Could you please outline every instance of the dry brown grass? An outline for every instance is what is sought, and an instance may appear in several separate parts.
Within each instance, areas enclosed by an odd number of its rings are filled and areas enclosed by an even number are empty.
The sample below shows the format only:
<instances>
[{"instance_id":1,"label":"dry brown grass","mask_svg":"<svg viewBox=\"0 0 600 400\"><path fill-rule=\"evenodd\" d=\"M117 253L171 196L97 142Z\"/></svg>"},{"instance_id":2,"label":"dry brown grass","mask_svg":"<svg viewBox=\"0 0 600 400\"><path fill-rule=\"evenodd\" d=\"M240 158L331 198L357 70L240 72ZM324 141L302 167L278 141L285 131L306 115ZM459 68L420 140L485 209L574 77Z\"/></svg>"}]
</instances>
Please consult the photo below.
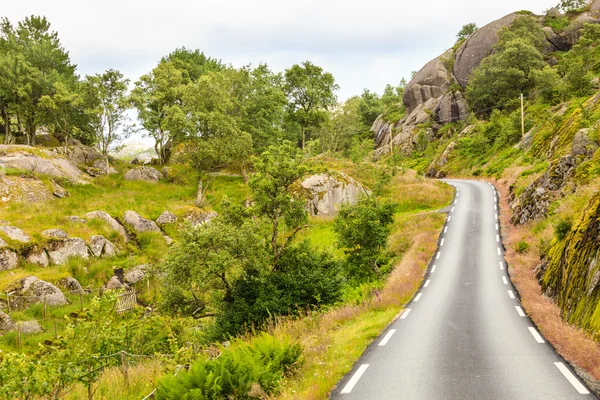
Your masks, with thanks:
<instances>
[{"instance_id":1,"label":"dry brown grass","mask_svg":"<svg viewBox=\"0 0 600 400\"><path fill-rule=\"evenodd\" d=\"M523 305L532 319L546 338L566 360L577 368L584 371L595 379L600 381L600 344L596 342L582 330L566 323L561 317L560 308L549 298L543 295L538 281L535 276L534 270L540 262L540 256L539 249L532 245L530 251L524 254L517 253L514 248L519 241L534 243L538 240L531 228L531 224L515 227L510 223L511 211L507 201L509 187L512 182L508 179L502 179L496 183L501 199L501 219L505 245L507 249L505 256L509 266L509 274L518 291Z\"/></svg>"}]
</instances>

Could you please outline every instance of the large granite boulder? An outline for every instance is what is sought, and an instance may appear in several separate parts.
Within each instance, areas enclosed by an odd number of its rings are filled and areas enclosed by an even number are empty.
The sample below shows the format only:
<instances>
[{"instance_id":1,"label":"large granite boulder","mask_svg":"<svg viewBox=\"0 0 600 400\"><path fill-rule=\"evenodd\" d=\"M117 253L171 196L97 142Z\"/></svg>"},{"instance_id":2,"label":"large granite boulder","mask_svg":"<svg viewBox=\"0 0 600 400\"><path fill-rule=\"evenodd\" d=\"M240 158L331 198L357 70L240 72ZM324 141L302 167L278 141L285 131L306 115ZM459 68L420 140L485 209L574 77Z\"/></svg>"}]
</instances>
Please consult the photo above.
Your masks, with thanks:
<instances>
[{"instance_id":1,"label":"large granite boulder","mask_svg":"<svg viewBox=\"0 0 600 400\"><path fill-rule=\"evenodd\" d=\"M147 232L160 232L160 228L158 226L154 221L144 218L134 211L129 211L125 212L123 219L124 223L131 227L135 231L138 233Z\"/></svg>"},{"instance_id":2,"label":"large granite boulder","mask_svg":"<svg viewBox=\"0 0 600 400\"><path fill-rule=\"evenodd\" d=\"M46 249L51 263L55 265L60 265L65 263L70 257L80 257L86 259L89 257L89 250L84 240L80 238L72 238L68 239L54 241L48 244Z\"/></svg>"},{"instance_id":3,"label":"large granite boulder","mask_svg":"<svg viewBox=\"0 0 600 400\"><path fill-rule=\"evenodd\" d=\"M168 211L164 211L158 218L156 221L157 224L162 225L172 224L176 222L177 221L177 217L172 213Z\"/></svg>"},{"instance_id":4,"label":"large granite boulder","mask_svg":"<svg viewBox=\"0 0 600 400\"><path fill-rule=\"evenodd\" d=\"M93 177L97 177L99 176L117 174L118 172L109 162L108 165L105 159L99 159L94 161L91 165L86 167L85 170L87 174Z\"/></svg>"},{"instance_id":5,"label":"large granite boulder","mask_svg":"<svg viewBox=\"0 0 600 400\"><path fill-rule=\"evenodd\" d=\"M589 129L582 129L577 132L573 140L572 149L571 154L576 157L578 156L582 156L586 158L591 158L599 147L599 144L594 140L590 138L589 133Z\"/></svg>"},{"instance_id":6,"label":"large granite boulder","mask_svg":"<svg viewBox=\"0 0 600 400\"><path fill-rule=\"evenodd\" d=\"M450 75L448 68L449 61L453 56L453 50L451 49L445 53L426 64L422 69L418 71L407 85L404 92L403 101L406 107L406 113L410 115L417 107L433 98L440 98L445 95L451 84Z\"/></svg>"},{"instance_id":7,"label":"large granite boulder","mask_svg":"<svg viewBox=\"0 0 600 400\"><path fill-rule=\"evenodd\" d=\"M124 274L124 281L129 284L133 284L145 278L149 266L144 264L145 265L140 265L128 271Z\"/></svg>"},{"instance_id":8,"label":"large granite boulder","mask_svg":"<svg viewBox=\"0 0 600 400\"><path fill-rule=\"evenodd\" d=\"M10 250L5 249L0 251L0 271L4 270L8 270L17 268L19 261L18 257L16 253Z\"/></svg>"},{"instance_id":9,"label":"large granite boulder","mask_svg":"<svg viewBox=\"0 0 600 400\"><path fill-rule=\"evenodd\" d=\"M71 277L66 277L57 282L57 285L68 292L78 294L85 294L85 291L80 283L75 278Z\"/></svg>"},{"instance_id":10,"label":"large granite boulder","mask_svg":"<svg viewBox=\"0 0 600 400\"><path fill-rule=\"evenodd\" d=\"M112 257L116 255L117 251L115 246L108 240L102 236L98 235L90 237L90 249L93 255L97 257L102 257L100 256L108 257Z\"/></svg>"},{"instance_id":11,"label":"large granite boulder","mask_svg":"<svg viewBox=\"0 0 600 400\"><path fill-rule=\"evenodd\" d=\"M71 142L76 144L67 148L67 157L73 162L80 165L91 165L94 161L103 159L103 155L96 148L84 145L76 142Z\"/></svg>"},{"instance_id":12,"label":"large granite boulder","mask_svg":"<svg viewBox=\"0 0 600 400\"><path fill-rule=\"evenodd\" d=\"M162 174L157 170L151 167L145 166L132 169L126 172L124 176L125 180L132 181L139 181L158 182L162 178Z\"/></svg>"},{"instance_id":13,"label":"large granite boulder","mask_svg":"<svg viewBox=\"0 0 600 400\"><path fill-rule=\"evenodd\" d=\"M355 204L361 196L369 193L363 186L352 178L342 173L332 174L323 173L311 176L302 181L301 185L309 194L310 198L307 204L308 211L311 215L330 216L337 214L339 207L343 204Z\"/></svg>"},{"instance_id":14,"label":"large granite boulder","mask_svg":"<svg viewBox=\"0 0 600 400\"><path fill-rule=\"evenodd\" d=\"M6 235L12 240L17 241L23 243L28 243L30 242L30 238L25 232L18 228L12 226L8 226L6 225L4 226L0 226L0 232L4 233Z\"/></svg>"},{"instance_id":15,"label":"large granite boulder","mask_svg":"<svg viewBox=\"0 0 600 400\"><path fill-rule=\"evenodd\" d=\"M21 281L21 287L19 291L19 294L28 304L41 303L45 301L47 305L52 306L67 305L67 301L64 295L60 289L51 283L41 280L34 276L29 277L25 278Z\"/></svg>"},{"instance_id":16,"label":"large granite boulder","mask_svg":"<svg viewBox=\"0 0 600 400\"><path fill-rule=\"evenodd\" d=\"M27 262L44 268L49 266L50 261L48 255L44 249L40 249L37 247L31 249L28 254L26 258Z\"/></svg>"},{"instance_id":17,"label":"large granite boulder","mask_svg":"<svg viewBox=\"0 0 600 400\"><path fill-rule=\"evenodd\" d=\"M121 237L127 242L128 241L128 237L127 233L125 229L117 220L112 217L107 213L103 211L93 211L85 214L85 219L100 219L106 222L109 226L113 230L118 232Z\"/></svg>"},{"instance_id":18,"label":"large granite boulder","mask_svg":"<svg viewBox=\"0 0 600 400\"><path fill-rule=\"evenodd\" d=\"M24 334L34 334L43 332L44 330L41 326L37 320L29 320L31 321L26 321L18 322L18 326L21 333Z\"/></svg>"},{"instance_id":19,"label":"large granite boulder","mask_svg":"<svg viewBox=\"0 0 600 400\"><path fill-rule=\"evenodd\" d=\"M4 312L0 310L0 332L6 332L14 330L16 327L15 323L12 320L9 315L5 314Z\"/></svg>"}]
</instances>

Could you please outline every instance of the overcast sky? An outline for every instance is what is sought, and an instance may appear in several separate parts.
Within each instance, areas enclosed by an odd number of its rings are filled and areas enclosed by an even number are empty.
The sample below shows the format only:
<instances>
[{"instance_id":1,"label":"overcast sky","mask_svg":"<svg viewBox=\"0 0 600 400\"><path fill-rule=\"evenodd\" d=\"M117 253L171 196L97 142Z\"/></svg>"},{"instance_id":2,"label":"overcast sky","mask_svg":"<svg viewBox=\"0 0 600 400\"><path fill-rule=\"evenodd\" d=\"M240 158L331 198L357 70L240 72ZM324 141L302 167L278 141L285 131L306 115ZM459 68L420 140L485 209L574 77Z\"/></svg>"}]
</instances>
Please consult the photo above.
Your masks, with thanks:
<instances>
[{"instance_id":1,"label":"overcast sky","mask_svg":"<svg viewBox=\"0 0 600 400\"><path fill-rule=\"evenodd\" d=\"M161 57L178 47L197 48L209 55L235 66L265 62L274 70L281 71L290 66L308 59L334 75L340 86L339 96L341 100L360 93L365 88L381 93L387 83L396 84L404 77L410 78L411 71L420 69L425 63L453 45L456 34L465 23L474 22L482 26L511 12L524 9L539 13L555 5L559 0L438 0L418 1L396 0L172 0L168 1L98 0L20 0L3 2L0 13L15 23L30 14L45 15L59 35L81 75L97 73L109 68L119 69L133 81L153 68Z\"/></svg>"}]
</instances>

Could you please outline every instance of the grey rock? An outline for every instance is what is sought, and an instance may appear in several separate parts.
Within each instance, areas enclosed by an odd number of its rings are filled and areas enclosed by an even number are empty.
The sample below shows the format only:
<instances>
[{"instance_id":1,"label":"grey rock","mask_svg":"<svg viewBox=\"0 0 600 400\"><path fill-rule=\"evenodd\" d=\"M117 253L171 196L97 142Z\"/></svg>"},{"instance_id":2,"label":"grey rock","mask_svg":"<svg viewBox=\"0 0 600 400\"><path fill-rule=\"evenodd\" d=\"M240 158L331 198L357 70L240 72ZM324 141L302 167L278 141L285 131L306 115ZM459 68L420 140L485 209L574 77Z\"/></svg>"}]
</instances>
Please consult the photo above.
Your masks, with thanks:
<instances>
[{"instance_id":1,"label":"grey rock","mask_svg":"<svg viewBox=\"0 0 600 400\"><path fill-rule=\"evenodd\" d=\"M93 211L85 214L85 218L90 219L95 219L95 218L104 220L109 226L113 230L118 232L123 239L127 242L128 240L128 236L125 229L117 220L112 217L107 213L103 211Z\"/></svg>"},{"instance_id":2,"label":"grey rock","mask_svg":"<svg viewBox=\"0 0 600 400\"><path fill-rule=\"evenodd\" d=\"M57 306L67 304L67 301L64 295L60 289L51 283L41 280L34 276L24 278L21 282L21 287L20 294L26 298L26 302L30 304L44 302L44 300L48 306Z\"/></svg>"},{"instance_id":3,"label":"grey rock","mask_svg":"<svg viewBox=\"0 0 600 400\"><path fill-rule=\"evenodd\" d=\"M420 105L432 98L440 98L445 94L451 83L449 79L450 74L447 68L449 61L453 55L453 50L448 50L447 52L426 64L411 80L407 85L404 92L403 101L407 109L406 111L408 115Z\"/></svg>"},{"instance_id":4,"label":"grey rock","mask_svg":"<svg viewBox=\"0 0 600 400\"><path fill-rule=\"evenodd\" d=\"M425 176L438 179L445 178L446 174L440 170L448 163L450 154L453 152L457 145L454 141L448 145L439 157L435 159L429 167L427 172Z\"/></svg>"},{"instance_id":5,"label":"grey rock","mask_svg":"<svg viewBox=\"0 0 600 400\"><path fill-rule=\"evenodd\" d=\"M67 157L72 161L77 164L84 165L91 165L94 161L103 159L103 155L96 148L83 145L83 144L75 142L71 142L75 145L69 147L67 150Z\"/></svg>"},{"instance_id":6,"label":"grey rock","mask_svg":"<svg viewBox=\"0 0 600 400\"><path fill-rule=\"evenodd\" d=\"M30 237L24 232L20 229L12 226L0 226L0 231L7 235L11 240L18 241L24 243L29 243L30 241Z\"/></svg>"},{"instance_id":7,"label":"grey rock","mask_svg":"<svg viewBox=\"0 0 600 400\"><path fill-rule=\"evenodd\" d=\"M562 16L562 14L560 12L556 7L551 7L546 13L546 17L553 18L557 18Z\"/></svg>"},{"instance_id":8,"label":"grey rock","mask_svg":"<svg viewBox=\"0 0 600 400\"><path fill-rule=\"evenodd\" d=\"M80 257L86 259L89 257L89 250L84 240L80 238L71 238L65 240L49 243L46 249L51 263L55 265L60 265L65 263L69 257Z\"/></svg>"},{"instance_id":9,"label":"grey rock","mask_svg":"<svg viewBox=\"0 0 600 400\"><path fill-rule=\"evenodd\" d=\"M590 129L582 129L576 133L573 141L571 154L574 156L583 156L589 158L591 158L599 147L598 143L590 138L588 133Z\"/></svg>"},{"instance_id":10,"label":"grey rock","mask_svg":"<svg viewBox=\"0 0 600 400\"><path fill-rule=\"evenodd\" d=\"M32 320L28 321L18 322L18 326L22 334L33 334L40 333L44 331L43 329L37 320Z\"/></svg>"},{"instance_id":11,"label":"grey rock","mask_svg":"<svg viewBox=\"0 0 600 400\"><path fill-rule=\"evenodd\" d=\"M167 245L171 246L173 244L173 240L170 236L166 235L163 236L167 244Z\"/></svg>"},{"instance_id":12,"label":"grey rock","mask_svg":"<svg viewBox=\"0 0 600 400\"><path fill-rule=\"evenodd\" d=\"M15 269L18 265L19 261L16 253L10 250L0 250L0 271L4 270L8 270Z\"/></svg>"},{"instance_id":13,"label":"grey rock","mask_svg":"<svg viewBox=\"0 0 600 400\"><path fill-rule=\"evenodd\" d=\"M172 213L168 211L164 211L158 218L156 221L157 224L162 225L171 224L176 222L177 221L177 217Z\"/></svg>"},{"instance_id":14,"label":"grey rock","mask_svg":"<svg viewBox=\"0 0 600 400\"><path fill-rule=\"evenodd\" d=\"M56 182L53 180L51 180L52 188L52 192L54 196L60 199L67 197L71 194L70 193L60 185Z\"/></svg>"},{"instance_id":15,"label":"grey rock","mask_svg":"<svg viewBox=\"0 0 600 400\"><path fill-rule=\"evenodd\" d=\"M185 217L185 221L191 224L193 227L197 227L207 223L218 216L218 213L211 211L205 211L200 209L196 209L191 212Z\"/></svg>"},{"instance_id":16,"label":"grey rock","mask_svg":"<svg viewBox=\"0 0 600 400\"><path fill-rule=\"evenodd\" d=\"M16 327L15 323L12 320L9 315L6 314L0 310L0 332L6 332L14 330Z\"/></svg>"},{"instance_id":17,"label":"grey rock","mask_svg":"<svg viewBox=\"0 0 600 400\"><path fill-rule=\"evenodd\" d=\"M148 219L144 218L134 211L129 210L125 212L123 219L124 223L131 227L134 230L139 233L146 232L160 232L160 229L155 222Z\"/></svg>"},{"instance_id":18,"label":"grey rock","mask_svg":"<svg viewBox=\"0 0 600 400\"><path fill-rule=\"evenodd\" d=\"M65 219L70 222L72 223L81 224L87 224L87 221L83 218L76 216L67 216Z\"/></svg>"},{"instance_id":19,"label":"grey rock","mask_svg":"<svg viewBox=\"0 0 600 400\"><path fill-rule=\"evenodd\" d=\"M302 181L301 186L308 191L310 199L307 204L308 211L311 215L330 216L336 215L341 204L354 204L358 201L360 197L368 193L366 189L352 178L342 173L334 175L324 173L311 176Z\"/></svg>"},{"instance_id":20,"label":"grey rock","mask_svg":"<svg viewBox=\"0 0 600 400\"><path fill-rule=\"evenodd\" d=\"M48 255L44 249L40 249L36 248L32 250L31 250L28 255L26 259L28 263L34 264L44 268L49 266L49 259Z\"/></svg>"},{"instance_id":21,"label":"grey rock","mask_svg":"<svg viewBox=\"0 0 600 400\"><path fill-rule=\"evenodd\" d=\"M105 256L106 257L111 257L116 255L116 247L108 240L102 236L98 235L90 237L90 248L93 255L97 257Z\"/></svg>"},{"instance_id":22,"label":"grey rock","mask_svg":"<svg viewBox=\"0 0 600 400\"><path fill-rule=\"evenodd\" d=\"M8 245L1 237L0 240L0 249L7 247Z\"/></svg>"},{"instance_id":23,"label":"grey rock","mask_svg":"<svg viewBox=\"0 0 600 400\"><path fill-rule=\"evenodd\" d=\"M42 232L42 236L47 237L45 238L62 239L68 239L68 235L64 230L60 229L49 229Z\"/></svg>"},{"instance_id":24,"label":"grey rock","mask_svg":"<svg viewBox=\"0 0 600 400\"><path fill-rule=\"evenodd\" d=\"M136 266L136 267L130 270L125 273L124 278L125 282L129 284L133 284L145 278L149 266L144 264L142 265Z\"/></svg>"},{"instance_id":25,"label":"grey rock","mask_svg":"<svg viewBox=\"0 0 600 400\"><path fill-rule=\"evenodd\" d=\"M57 282L57 285L68 292L78 294L85 294L85 291L82 286L75 278L71 277L66 277Z\"/></svg>"},{"instance_id":26,"label":"grey rock","mask_svg":"<svg viewBox=\"0 0 600 400\"><path fill-rule=\"evenodd\" d=\"M139 181L158 182L162 178L162 174L157 170L151 167L145 166L132 169L126 172L124 178L129 181Z\"/></svg>"},{"instance_id":27,"label":"grey rock","mask_svg":"<svg viewBox=\"0 0 600 400\"><path fill-rule=\"evenodd\" d=\"M466 87L470 76L474 69L478 67L482 60L492 53L493 47L498 41L498 33L503 27L511 25L518 16L515 14L510 14L500 19L492 22L479 29L464 42L456 52L453 72L458 82L462 87Z\"/></svg>"},{"instance_id":28,"label":"grey rock","mask_svg":"<svg viewBox=\"0 0 600 400\"><path fill-rule=\"evenodd\" d=\"M105 286L105 289L109 290L120 289L126 289L130 287L125 283L121 281L118 276L112 276Z\"/></svg>"},{"instance_id":29,"label":"grey rock","mask_svg":"<svg viewBox=\"0 0 600 400\"><path fill-rule=\"evenodd\" d=\"M443 96L438 105L434 111L435 119L438 123L445 124L464 120L469 115L470 109L467 102L461 92L456 92L454 93L449 93Z\"/></svg>"}]
</instances>

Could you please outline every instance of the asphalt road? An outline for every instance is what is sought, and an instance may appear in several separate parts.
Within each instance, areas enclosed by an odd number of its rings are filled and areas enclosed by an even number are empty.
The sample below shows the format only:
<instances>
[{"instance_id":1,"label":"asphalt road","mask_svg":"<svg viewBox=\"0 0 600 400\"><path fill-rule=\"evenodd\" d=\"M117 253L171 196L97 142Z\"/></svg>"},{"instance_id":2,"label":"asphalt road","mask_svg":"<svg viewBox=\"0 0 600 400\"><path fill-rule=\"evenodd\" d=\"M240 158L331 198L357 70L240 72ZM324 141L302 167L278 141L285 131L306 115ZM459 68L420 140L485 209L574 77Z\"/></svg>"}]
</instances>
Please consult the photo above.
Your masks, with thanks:
<instances>
[{"instance_id":1,"label":"asphalt road","mask_svg":"<svg viewBox=\"0 0 600 400\"><path fill-rule=\"evenodd\" d=\"M433 258L423 284L400 318L388 327L373 343L333 391L331 399L478 399L596 399L569 368L566 363L541 336L520 305L506 270L499 228L497 195L493 186L486 183L470 181L446 181L456 187L456 199L449 208L447 221L440 238L438 251Z\"/></svg>"}]
</instances>

